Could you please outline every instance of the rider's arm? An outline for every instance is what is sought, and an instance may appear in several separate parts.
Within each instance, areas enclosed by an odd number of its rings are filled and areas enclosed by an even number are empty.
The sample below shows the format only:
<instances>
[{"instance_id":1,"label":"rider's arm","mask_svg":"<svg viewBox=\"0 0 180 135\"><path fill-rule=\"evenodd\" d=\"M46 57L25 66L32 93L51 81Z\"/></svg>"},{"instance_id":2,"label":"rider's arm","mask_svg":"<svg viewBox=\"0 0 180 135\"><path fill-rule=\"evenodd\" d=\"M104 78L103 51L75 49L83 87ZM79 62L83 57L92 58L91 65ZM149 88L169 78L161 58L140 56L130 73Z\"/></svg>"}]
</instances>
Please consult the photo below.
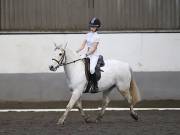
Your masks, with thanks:
<instances>
[{"instance_id":1,"label":"rider's arm","mask_svg":"<svg viewBox=\"0 0 180 135\"><path fill-rule=\"evenodd\" d=\"M97 45L98 47L99 42L95 42L93 45L92 49L91 47L90 49L86 54L87 56L93 54L97 49Z\"/></svg>"},{"instance_id":2,"label":"rider's arm","mask_svg":"<svg viewBox=\"0 0 180 135\"><path fill-rule=\"evenodd\" d=\"M85 48L85 45L87 41L85 40L84 40L81 46L76 52L78 53Z\"/></svg>"}]
</instances>

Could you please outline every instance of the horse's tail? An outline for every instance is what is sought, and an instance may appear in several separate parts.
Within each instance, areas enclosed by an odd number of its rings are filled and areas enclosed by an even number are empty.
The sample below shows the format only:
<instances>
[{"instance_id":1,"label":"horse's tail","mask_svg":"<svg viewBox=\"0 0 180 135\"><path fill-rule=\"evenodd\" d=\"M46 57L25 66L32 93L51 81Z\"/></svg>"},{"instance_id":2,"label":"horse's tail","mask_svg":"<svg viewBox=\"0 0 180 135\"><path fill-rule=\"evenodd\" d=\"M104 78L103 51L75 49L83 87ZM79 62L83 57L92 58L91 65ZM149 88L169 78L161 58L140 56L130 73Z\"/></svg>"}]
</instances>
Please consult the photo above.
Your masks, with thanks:
<instances>
[{"instance_id":1,"label":"horse's tail","mask_svg":"<svg viewBox=\"0 0 180 135\"><path fill-rule=\"evenodd\" d=\"M137 103L141 100L140 93L135 80L134 81L132 69L130 68L131 73L131 77L130 88L130 94L132 97L132 104L135 105Z\"/></svg>"}]
</instances>

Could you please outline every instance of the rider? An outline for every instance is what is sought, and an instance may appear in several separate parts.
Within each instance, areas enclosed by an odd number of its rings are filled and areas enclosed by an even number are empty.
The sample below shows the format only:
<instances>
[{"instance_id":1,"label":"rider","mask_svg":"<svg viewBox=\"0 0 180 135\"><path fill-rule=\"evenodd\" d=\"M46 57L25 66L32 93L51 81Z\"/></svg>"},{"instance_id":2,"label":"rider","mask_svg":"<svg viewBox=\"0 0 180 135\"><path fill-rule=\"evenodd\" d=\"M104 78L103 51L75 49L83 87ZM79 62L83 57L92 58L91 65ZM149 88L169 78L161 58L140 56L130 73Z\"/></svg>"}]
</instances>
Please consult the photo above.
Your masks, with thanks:
<instances>
[{"instance_id":1,"label":"rider","mask_svg":"<svg viewBox=\"0 0 180 135\"><path fill-rule=\"evenodd\" d=\"M89 25L90 30L86 35L84 40L81 46L76 52L78 53L86 47L87 47L87 51L83 56L82 54L82 58L88 57L89 59L90 57L90 70L91 76L93 79L92 78L94 85L94 91L97 92L98 88L97 83L97 79L95 73L95 67L96 67L99 56L99 54L97 52L97 48L99 44L100 40L100 38L97 32L101 25L101 23L99 19L95 17L90 20Z\"/></svg>"}]
</instances>

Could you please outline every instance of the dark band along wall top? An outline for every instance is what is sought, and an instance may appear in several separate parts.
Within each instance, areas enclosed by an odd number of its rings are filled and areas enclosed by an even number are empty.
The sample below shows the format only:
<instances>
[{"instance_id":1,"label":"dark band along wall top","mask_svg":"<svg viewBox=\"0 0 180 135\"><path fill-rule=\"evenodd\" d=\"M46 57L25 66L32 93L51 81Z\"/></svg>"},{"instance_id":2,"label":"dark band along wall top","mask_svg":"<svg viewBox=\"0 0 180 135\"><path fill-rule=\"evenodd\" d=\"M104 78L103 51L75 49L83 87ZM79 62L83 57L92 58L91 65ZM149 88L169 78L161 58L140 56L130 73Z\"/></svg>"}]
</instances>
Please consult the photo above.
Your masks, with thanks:
<instances>
[{"instance_id":1,"label":"dark band along wall top","mask_svg":"<svg viewBox=\"0 0 180 135\"><path fill-rule=\"evenodd\" d=\"M102 30L118 31L121 30L180 30L180 0L0 0L0 30L3 31L79 31L88 29L88 22L91 17L95 16L101 19L103 25Z\"/></svg>"}]
</instances>

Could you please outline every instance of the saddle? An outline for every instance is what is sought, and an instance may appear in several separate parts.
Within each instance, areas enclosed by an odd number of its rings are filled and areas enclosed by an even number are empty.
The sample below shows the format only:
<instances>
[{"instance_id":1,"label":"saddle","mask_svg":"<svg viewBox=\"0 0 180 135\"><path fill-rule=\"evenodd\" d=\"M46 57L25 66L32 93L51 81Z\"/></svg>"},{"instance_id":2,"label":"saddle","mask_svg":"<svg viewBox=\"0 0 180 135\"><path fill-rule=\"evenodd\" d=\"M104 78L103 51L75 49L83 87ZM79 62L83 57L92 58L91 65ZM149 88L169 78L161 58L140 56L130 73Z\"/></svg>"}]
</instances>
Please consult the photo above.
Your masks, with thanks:
<instances>
[{"instance_id":1,"label":"saddle","mask_svg":"<svg viewBox=\"0 0 180 135\"><path fill-rule=\"evenodd\" d=\"M105 72L102 70L101 71L101 66L102 68L105 64L103 58L102 54L101 56L100 54L98 60L96 67L95 68L95 73L92 75L90 72L90 60L91 59L87 58L84 59L85 69L86 78L88 82L86 89L84 92L85 93L96 93L98 92L97 88L95 91L95 84L96 86L101 77L101 72Z\"/></svg>"}]
</instances>

